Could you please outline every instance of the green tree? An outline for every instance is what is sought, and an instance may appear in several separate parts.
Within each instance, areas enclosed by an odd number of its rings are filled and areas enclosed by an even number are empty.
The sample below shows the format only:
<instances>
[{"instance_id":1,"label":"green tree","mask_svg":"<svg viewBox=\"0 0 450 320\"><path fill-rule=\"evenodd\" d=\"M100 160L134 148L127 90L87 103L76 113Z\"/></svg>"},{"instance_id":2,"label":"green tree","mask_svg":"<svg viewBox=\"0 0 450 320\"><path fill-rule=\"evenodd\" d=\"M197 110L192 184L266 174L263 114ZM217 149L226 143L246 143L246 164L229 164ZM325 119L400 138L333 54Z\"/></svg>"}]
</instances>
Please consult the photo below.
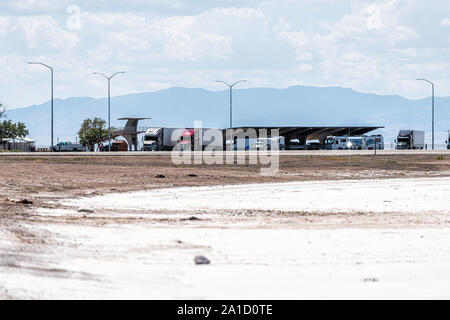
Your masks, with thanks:
<instances>
[{"instance_id":1,"label":"green tree","mask_svg":"<svg viewBox=\"0 0 450 320\"><path fill-rule=\"evenodd\" d=\"M6 111L6 109L0 102L0 119L3 117Z\"/></svg>"},{"instance_id":2,"label":"green tree","mask_svg":"<svg viewBox=\"0 0 450 320\"><path fill-rule=\"evenodd\" d=\"M108 139L108 130L106 126L106 121L97 117L92 119L86 119L84 120L78 133L79 139L80 137L80 142L83 146L88 147L92 151L94 151L94 146Z\"/></svg>"},{"instance_id":3,"label":"green tree","mask_svg":"<svg viewBox=\"0 0 450 320\"><path fill-rule=\"evenodd\" d=\"M12 138L14 135L15 130L14 125L11 120L4 120L1 125L2 125L2 131L1 129L4 138Z\"/></svg>"},{"instance_id":4,"label":"green tree","mask_svg":"<svg viewBox=\"0 0 450 320\"><path fill-rule=\"evenodd\" d=\"M11 120L7 121L5 120L1 122L0 123L0 149L4 150L3 149L4 147L4 143L3 139L7 138L6 139L11 137L12 135L13 130L12 126L12 122Z\"/></svg>"},{"instance_id":5,"label":"green tree","mask_svg":"<svg viewBox=\"0 0 450 320\"><path fill-rule=\"evenodd\" d=\"M29 130L27 129L25 124L20 122L16 123L14 123L10 120L5 120L2 122L0 122L0 133L1 137L6 138L12 139L19 138L23 139L29 135Z\"/></svg>"},{"instance_id":6,"label":"green tree","mask_svg":"<svg viewBox=\"0 0 450 320\"><path fill-rule=\"evenodd\" d=\"M14 123L10 120L4 120L0 122L0 149L3 149L3 139L13 139L13 143L17 137L22 139L29 135L29 132L25 124L20 122ZM0 119L5 116L6 109L0 102Z\"/></svg>"},{"instance_id":7,"label":"green tree","mask_svg":"<svg viewBox=\"0 0 450 320\"><path fill-rule=\"evenodd\" d=\"M25 124L20 122L16 123L14 123L10 120L5 120L1 122L0 123L0 140L2 143L4 138L13 140L13 144L15 143L15 139L18 138L22 139L29 135L29 132ZM3 143L1 145L3 148Z\"/></svg>"},{"instance_id":8,"label":"green tree","mask_svg":"<svg viewBox=\"0 0 450 320\"><path fill-rule=\"evenodd\" d=\"M14 123L13 130L15 137L17 137L23 139L29 135L29 131L24 123L19 122L15 124Z\"/></svg>"}]
</instances>

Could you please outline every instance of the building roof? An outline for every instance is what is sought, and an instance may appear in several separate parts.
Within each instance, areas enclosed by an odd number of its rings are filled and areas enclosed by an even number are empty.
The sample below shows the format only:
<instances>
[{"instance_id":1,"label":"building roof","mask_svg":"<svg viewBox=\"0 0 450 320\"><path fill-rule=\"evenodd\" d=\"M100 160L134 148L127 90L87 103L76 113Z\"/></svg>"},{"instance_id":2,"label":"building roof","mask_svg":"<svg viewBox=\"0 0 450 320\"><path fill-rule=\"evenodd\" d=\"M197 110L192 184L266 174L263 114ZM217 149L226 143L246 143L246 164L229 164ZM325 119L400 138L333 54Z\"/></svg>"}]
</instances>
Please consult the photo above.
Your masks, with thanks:
<instances>
[{"instance_id":1,"label":"building roof","mask_svg":"<svg viewBox=\"0 0 450 320\"><path fill-rule=\"evenodd\" d=\"M15 138L14 141L17 143L23 142L34 143L35 141L33 139L29 138ZM13 142L13 139L14 138L2 138L4 139L0 139L4 142Z\"/></svg>"},{"instance_id":2,"label":"building roof","mask_svg":"<svg viewBox=\"0 0 450 320\"><path fill-rule=\"evenodd\" d=\"M356 136L360 136L368 133L375 130L385 128L381 126L311 126L301 126L297 127L293 126L278 126L280 127L273 126L269 127L259 126L246 126L244 127L234 127L233 130L239 129L243 129L244 131L248 129L253 129L258 130L265 129L269 130L278 129L279 131L279 135L291 139L295 139L306 140L307 138L311 139L315 139L324 140L328 136L339 136L343 135Z\"/></svg>"},{"instance_id":3,"label":"building roof","mask_svg":"<svg viewBox=\"0 0 450 320\"><path fill-rule=\"evenodd\" d=\"M250 128L257 129L266 129L270 130L275 129L279 129L282 136L282 133L287 134L294 132L297 134L310 134L317 133L322 131L326 131L333 132L334 135L341 134L346 135L350 133L350 135L362 135L375 130L380 129L385 127L381 126L301 126L297 127L293 126L278 126L280 127L273 126L269 127L259 126L246 126L244 127L235 127L232 129L243 129L245 130Z\"/></svg>"}]
</instances>

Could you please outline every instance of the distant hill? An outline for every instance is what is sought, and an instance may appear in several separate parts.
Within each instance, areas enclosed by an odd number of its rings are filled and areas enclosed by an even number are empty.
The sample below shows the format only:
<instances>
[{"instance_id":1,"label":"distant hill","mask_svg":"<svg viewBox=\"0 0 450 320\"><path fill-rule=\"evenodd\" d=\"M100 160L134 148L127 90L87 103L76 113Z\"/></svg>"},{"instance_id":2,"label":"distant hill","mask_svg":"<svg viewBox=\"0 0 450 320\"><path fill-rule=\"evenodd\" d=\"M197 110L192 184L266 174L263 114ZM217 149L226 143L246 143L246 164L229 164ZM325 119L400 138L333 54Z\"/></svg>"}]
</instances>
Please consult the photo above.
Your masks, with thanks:
<instances>
[{"instance_id":1,"label":"distant hill","mask_svg":"<svg viewBox=\"0 0 450 320\"><path fill-rule=\"evenodd\" d=\"M259 88L233 90L233 126L324 126L347 125L374 125L387 127L380 132L385 135L386 141L392 141L400 129L417 129L431 131L431 99L410 100L397 96L380 95L359 93L351 89L336 87L317 87L296 86L283 89ZM161 91L128 95L111 98L112 125L119 126L124 125L116 118L125 117L152 117L142 125L158 127L192 127L194 120L202 120L204 127L225 128L229 126L229 98L228 91L214 92L202 89L172 88ZM95 99L87 97L55 99L55 139L74 141L78 130L83 119L96 116L107 119L107 98ZM50 144L50 102L18 109L7 110L8 119L25 122L30 130L30 136L36 140L38 145ZM450 127L450 97L436 99L436 117L437 143L444 143L445 133ZM427 140L432 138L428 133Z\"/></svg>"}]
</instances>

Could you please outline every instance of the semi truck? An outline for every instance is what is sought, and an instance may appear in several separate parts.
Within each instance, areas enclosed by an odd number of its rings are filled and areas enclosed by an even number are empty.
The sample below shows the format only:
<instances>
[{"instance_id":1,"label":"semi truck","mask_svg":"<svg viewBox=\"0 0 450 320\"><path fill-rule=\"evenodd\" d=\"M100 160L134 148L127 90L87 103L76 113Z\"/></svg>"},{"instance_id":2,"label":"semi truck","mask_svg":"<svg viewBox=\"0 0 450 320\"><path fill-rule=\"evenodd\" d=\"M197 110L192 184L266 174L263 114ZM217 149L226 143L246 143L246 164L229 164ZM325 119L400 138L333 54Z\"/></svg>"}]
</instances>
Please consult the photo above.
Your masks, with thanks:
<instances>
[{"instance_id":1,"label":"semi truck","mask_svg":"<svg viewBox=\"0 0 450 320\"><path fill-rule=\"evenodd\" d=\"M193 150L195 145L201 145L202 150L203 149L212 143L212 139L205 136L205 133L210 129L202 129L202 142L196 142L195 139L199 139L199 135L197 133L199 129L164 128L149 128L143 136L143 151L172 151L176 146L182 150Z\"/></svg>"},{"instance_id":2,"label":"semi truck","mask_svg":"<svg viewBox=\"0 0 450 320\"><path fill-rule=\"evenodd\" d=\"M400 130L396 141L396 149L400 150L415 149L424 149L425 147L425 131L411 130Z\"/></svg>"},{"instance_id":3,"label":"semi truck","mask_svg":"<svg viewBox=\"0 0 450 320\"><path fill-rule=\"evenodd\" d=\"M58 145L53 146L53 151L56 152L80 152L84 150L83 146L80 144L74 144L70 142L60 142L56 144Z\"/></svg>"},{"instance_id":4,"label":"semi truck","mask_svg":"<svg viewBox=\"0 0 450 320\"><path fill-rule=\"evenodd\" d=\"M171 128L149 128L144 135L143 140L143 151L171 151L179 141L172 142L172 133L177 129Z\"/></svg>"}]
</instances>

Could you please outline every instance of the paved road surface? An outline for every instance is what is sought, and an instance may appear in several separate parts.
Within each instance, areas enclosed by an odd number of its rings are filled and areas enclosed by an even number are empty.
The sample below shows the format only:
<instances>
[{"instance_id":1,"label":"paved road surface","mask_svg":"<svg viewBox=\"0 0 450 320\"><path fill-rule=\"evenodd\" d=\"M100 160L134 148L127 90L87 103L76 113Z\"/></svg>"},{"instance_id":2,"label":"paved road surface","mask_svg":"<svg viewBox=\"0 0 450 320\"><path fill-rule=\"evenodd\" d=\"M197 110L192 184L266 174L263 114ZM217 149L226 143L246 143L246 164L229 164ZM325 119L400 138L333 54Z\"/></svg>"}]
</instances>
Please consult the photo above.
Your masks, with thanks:
<instances>
[{"instance_id":1,"label":"paved road surface","mask_svg":"<svg viewBox=\"0 0 450 320\"><path fill-rule=\"evenodd\" d=\"M0 153L0 157L9 157L28 156L32 157L53 156L86 156L90 157L95 156L171 156L171 152L143 152L139 151L140 152L60 152L56 152L52 153L48 152L20 153L16 152ZM315 151L290 151L278 151L281 156L337 156L360 155L374 155L374 150L335 150L331 151L327 150ZM432 155L450 155L450 150L378 150L377 155L423 155L427 154ZM239 151L235 153L257 153L257 151ZM187 152L193 154L197 154L200 152L191 152ZM274 154L276 151L272 151Z\"/></svg>"}]
</instances>

